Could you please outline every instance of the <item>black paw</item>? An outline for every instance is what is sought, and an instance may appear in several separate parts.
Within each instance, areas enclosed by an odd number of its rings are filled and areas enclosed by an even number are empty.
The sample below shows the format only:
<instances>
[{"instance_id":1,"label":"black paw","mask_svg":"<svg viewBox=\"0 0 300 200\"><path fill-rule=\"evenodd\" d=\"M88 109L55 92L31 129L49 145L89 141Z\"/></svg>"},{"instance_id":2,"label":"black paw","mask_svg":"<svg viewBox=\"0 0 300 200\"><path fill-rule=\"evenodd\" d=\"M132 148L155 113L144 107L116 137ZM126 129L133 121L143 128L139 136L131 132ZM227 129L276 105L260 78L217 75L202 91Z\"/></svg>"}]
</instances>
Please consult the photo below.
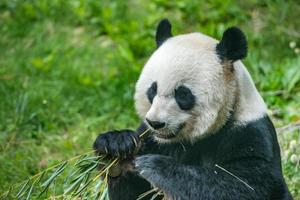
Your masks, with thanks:
<instances>
[{"instance_id":1,"label":"black paw","mask_svg":"<svg viewBox=\"0 0 300 200\"><path fill-rule=\"evenodd\" d=\"M154 185L158 186L163 179L167 177L170 173L170 169L171 169L174 163L173 159L171 157L154 154L150 154L146 155L140 156L135 159L135 167L137 171L138 171L140 175Z\"/></svg>"},{"instance_id":2,"label":"black paw","mask_svg":"<svg viewBox=\"0 0 300 200\"><path fill-rule=\"evenodd\" d=\"M100 134L96 139L94 143L93 147L97 154L101 155L105 154L113 157L117 157L126 158L136 154L140 146L140 140L138 135L136 132L129 130L122 130L120 131L110 131L106 133Z\"/></svg>"}]
</instances>

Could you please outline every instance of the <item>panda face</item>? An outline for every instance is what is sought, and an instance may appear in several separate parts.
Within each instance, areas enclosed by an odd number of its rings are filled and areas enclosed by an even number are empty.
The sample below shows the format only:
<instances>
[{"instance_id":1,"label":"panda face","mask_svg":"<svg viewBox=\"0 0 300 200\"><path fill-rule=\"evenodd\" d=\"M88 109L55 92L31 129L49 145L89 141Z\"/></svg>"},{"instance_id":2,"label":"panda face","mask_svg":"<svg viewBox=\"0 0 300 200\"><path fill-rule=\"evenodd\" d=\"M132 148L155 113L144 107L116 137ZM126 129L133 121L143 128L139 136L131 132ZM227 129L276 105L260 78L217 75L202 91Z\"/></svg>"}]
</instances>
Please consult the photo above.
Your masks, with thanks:
<instances>
[{"instance_id":1,"label":"panda face","mask_svg":"<svg viewBox=\"0 0 300 200\"><path fill-rule=\"evenodd\" d=\"M233 27L226 30L220 42L208 36L198 33L192 33L173 37L171 31L171 24L165 19L159 23L156 34L156 43L158 48L152 55L144 67L136 85L135 100L136 109L139 115L145 122L153 130L155 139L160 142L170 142L184 140L194 141L198 138L210 133L214 133L224 125L229 117L230 113L234 111L237 118L250 120L255 118L265 111L264 105L256 90L254 85L246 70L242 66L235 70L236 61L245 57L247 53L247 42L244 34L237 28ZM259 112L251 112L251 104L246 105L247 100L250 96L252 104L259 108ZM245 88L246 90L240 91Z\"/></svg>"},{"instance_id":2,"label":"panda face","mask_svg":"<svg viewBox=\"0 0 300 200\"><path fill-rule=\"evenodd\" d=\"M170 38L159 47L149 59L144 68L136 85L135 102L136 108L140 116L149 126L155 133L155 138L161 142L170 142L185 139L193 140L196 138L216 129L225 122L227 116L234 98L235 88L235 82L229 69L225 70L216 51L217 41L199 33L191 33Z\"/></svg>"}]
</instances>

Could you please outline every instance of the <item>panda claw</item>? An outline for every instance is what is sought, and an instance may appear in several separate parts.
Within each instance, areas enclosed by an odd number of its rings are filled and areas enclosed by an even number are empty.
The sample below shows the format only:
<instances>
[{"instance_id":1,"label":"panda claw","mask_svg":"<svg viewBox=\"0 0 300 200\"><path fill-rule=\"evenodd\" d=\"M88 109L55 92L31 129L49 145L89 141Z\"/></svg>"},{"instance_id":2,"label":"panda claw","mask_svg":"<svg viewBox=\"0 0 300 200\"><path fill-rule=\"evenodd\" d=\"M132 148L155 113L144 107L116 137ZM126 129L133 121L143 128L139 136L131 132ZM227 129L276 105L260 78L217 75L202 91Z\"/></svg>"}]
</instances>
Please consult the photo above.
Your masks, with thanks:
<instances>
[{"instance_id":1,"label":"panda claw","mask_svg":"<svg viewBox=\"0 0 300 200\"><path fill-rule=\"evenodd\" d=\"M137 149L139 145L138 137L135 136L136 133L134 131L126 130L123 130L119 131L110 131L106 133L100 134L99 135L94 143L94 144L93 148L100 154L104 154L109 155L115 157L120 157L125 158L137 153Z\"/></svg>"}]
</instances>

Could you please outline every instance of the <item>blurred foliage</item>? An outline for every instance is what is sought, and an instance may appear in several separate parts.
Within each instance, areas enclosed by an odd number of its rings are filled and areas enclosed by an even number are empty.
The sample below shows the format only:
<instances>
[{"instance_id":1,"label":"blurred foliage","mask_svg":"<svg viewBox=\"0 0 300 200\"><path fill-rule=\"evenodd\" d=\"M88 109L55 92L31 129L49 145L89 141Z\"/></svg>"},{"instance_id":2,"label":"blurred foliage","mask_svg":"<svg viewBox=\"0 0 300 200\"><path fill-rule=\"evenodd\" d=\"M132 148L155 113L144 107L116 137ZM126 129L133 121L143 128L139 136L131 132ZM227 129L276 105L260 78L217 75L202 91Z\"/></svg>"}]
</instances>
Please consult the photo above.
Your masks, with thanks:
<instances>
[{"instance_id":1,"label":"blurred foliage","mask_svg":"<svg viewBox=\"0 0 300 200\"><path fill-rule=\"evenodd\" d=\"M219 0L200 1L196 0L181 0L177 1L157 0L152 1L116 0L112 1L104 0L0 0L0 150L0 193L10 186L52 164L76 154L90 150L92 143L98 132L121 128L135 128L139 122L134 110L133 96L135 83L144 63L155 49L154 36L156 26L159 20L166 17L172 22L175 34L199 31L219 39L227 27L237 25L243 29L249 39L249 54L245 62L270 109L277 126L300 121L300 55L299 51L300 45L300 5L297 1L279 0L251 0L247 1ZM291 149L290 141L296 140L299 147L299 132L293 131L279 135L283 153L283 169L288 181L289 186L296 199L300 197L300 187L299 162L290 162L290 156L295 155L300 156L300 147Z\"/></svg>"}]
</instances>

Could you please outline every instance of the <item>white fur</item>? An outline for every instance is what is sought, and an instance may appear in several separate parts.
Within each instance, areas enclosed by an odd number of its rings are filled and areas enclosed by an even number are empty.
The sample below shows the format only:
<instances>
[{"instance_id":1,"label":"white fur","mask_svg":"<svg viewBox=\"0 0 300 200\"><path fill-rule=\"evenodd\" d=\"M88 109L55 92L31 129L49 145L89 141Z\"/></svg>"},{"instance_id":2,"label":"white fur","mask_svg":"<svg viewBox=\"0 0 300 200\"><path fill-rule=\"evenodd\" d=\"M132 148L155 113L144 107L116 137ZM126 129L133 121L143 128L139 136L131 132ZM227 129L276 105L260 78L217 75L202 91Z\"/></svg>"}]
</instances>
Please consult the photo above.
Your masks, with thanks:
<instances>
[{"instance_id":1,"label":"white fur","mask_svg":"<svg viewBox=\"0 0 300 200\"><path fill-rule=\"evenodd\" d=\"M180 35L169 39L160 47L156 50L145 65L138 81L136 85L135 100L136 109L140 117L145 120L146 116L149 120L166 122L167 126L161 130L156 131L162 134L172 134L178 128L180 124L185 123L185 127L183 128L175 139L163 139L156 137L159 142L170 142L185 139L193 141L197 138L205 136L206 134L215 132L225 123L229 115L230 111L234 109L234 118L236 122L244 123L258 118L262 116L266 113L266 108L262 99L258 93L248 72L244 66L240 61L234 63L234 74L228 76L215 51L217 40L200 33L192 33L190 34ZM189 88L196 97L196 104L191 111L184 111L180 109L175 100L174 95L174 91L179 85L184 85ZM153 100L152 106L148 101L146 93L148 89L154 81L157 81L158 87L157 94Z\"/></svg>"},{"instance_id":2,"label":"white fur","mask_svg":"<svg viewBox=\"0 0 300 200\"><path fill-rule=\"evenodd\" d=\"M238 97L238 104L234 116L237 122L244 123L246 123L250 121L253 121L262 117L267 113L267 108L262 98L258 92L250 75L244 64L240 61L234 63L235 71L235 76L238 83L239 96Z\"/></svg>"}]
</instances>

